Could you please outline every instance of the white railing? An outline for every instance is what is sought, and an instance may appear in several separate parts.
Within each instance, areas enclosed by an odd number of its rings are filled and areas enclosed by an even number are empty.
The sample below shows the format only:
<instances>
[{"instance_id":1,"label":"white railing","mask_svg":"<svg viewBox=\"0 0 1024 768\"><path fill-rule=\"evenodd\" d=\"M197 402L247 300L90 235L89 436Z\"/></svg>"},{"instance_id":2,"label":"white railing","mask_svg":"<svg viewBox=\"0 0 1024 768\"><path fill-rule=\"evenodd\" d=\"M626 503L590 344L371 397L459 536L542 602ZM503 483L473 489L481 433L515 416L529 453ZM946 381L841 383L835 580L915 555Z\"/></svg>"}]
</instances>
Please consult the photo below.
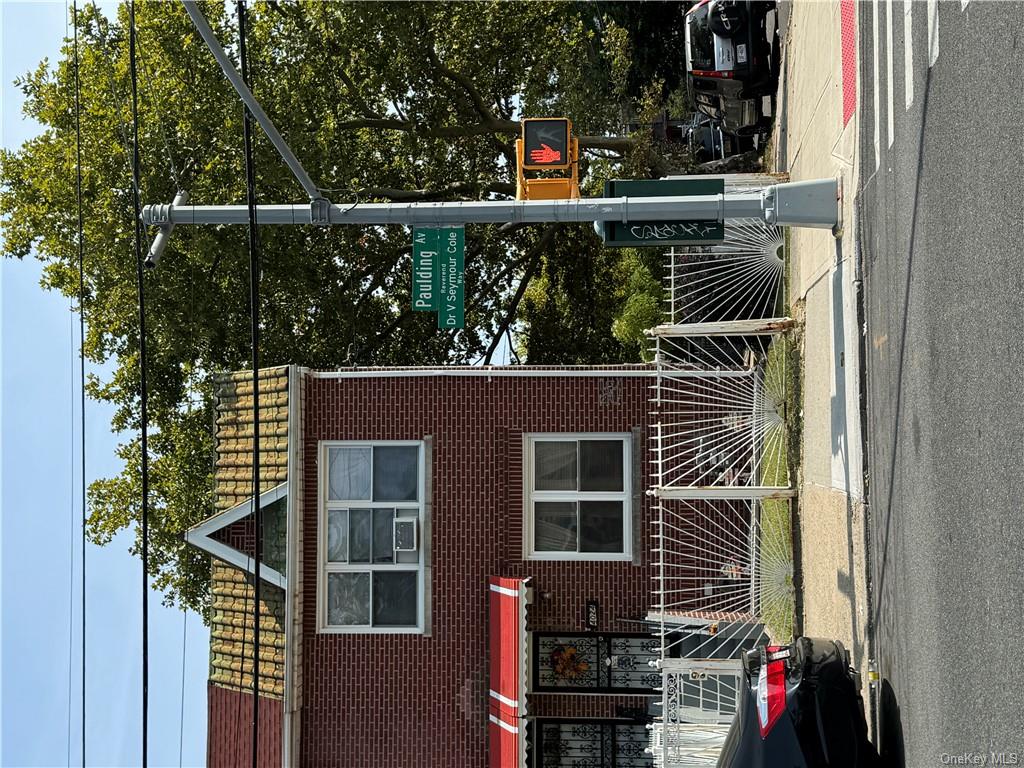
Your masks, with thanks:
<instances>
[{"instance_id":1,"label":"white railing","mask_svg":"<svg viewBox=\"0 0 1024 768\"><path fill-rule=\"evenodd\" d=\"M649 332L654 341L656 376L650 397L654 418L652 449L652 486L647 492L657 498L653 537L657 571L650 620L660 634L661 712L651 727L651 751L656 765L665 768L714 765L735 712L744 680L739 655L743 649L790 632L793 600L789 504L793 491L787 463L786 392L788 353L780 335L791 326L782 303L784 261L782 232L755 219L727 223L725 243L693 249L673 248L668 255L668 304L665 323Z\"/></svg>"}]
</instances>

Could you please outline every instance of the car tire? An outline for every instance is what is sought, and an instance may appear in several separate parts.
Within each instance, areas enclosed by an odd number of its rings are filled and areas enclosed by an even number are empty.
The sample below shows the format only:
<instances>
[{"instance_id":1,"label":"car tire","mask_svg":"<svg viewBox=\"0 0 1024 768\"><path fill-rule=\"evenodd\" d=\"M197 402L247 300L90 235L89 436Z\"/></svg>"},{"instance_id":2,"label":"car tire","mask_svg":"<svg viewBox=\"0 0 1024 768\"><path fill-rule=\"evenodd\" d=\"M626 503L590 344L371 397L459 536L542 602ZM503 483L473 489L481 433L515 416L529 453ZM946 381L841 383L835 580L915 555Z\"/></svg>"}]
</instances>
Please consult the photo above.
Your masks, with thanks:
<instances>
[{"instance_id":1,"label":"car tire","mask_svg":"<svg viewBox=\"0 0 1024 768\"><path fill-rule=\"evenodd\" d=\"M713 0L708 11L708 27L716 36L726 39L731 39L744 30L744 19L738 3L734 0Z\"/></svg>"}]
</instances>

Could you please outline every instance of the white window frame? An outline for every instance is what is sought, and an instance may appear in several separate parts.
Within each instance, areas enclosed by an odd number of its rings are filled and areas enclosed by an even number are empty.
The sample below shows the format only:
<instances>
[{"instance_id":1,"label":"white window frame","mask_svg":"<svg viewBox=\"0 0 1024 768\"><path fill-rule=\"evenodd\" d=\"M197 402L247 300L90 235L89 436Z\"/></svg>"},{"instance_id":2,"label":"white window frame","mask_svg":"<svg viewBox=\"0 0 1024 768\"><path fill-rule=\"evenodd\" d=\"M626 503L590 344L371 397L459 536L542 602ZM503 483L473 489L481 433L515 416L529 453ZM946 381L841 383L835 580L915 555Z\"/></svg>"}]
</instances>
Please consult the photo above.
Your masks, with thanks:
<instances>
[{"instance_id":1,"label":"white window frame","mask_svg":"<svg viewBox=\"0 0 1024 768\"><path fill-rule=\"evenodd\" d=\"M320 441L318 448L317 604L317 632L327 634L424 634L427 591L425 576L425 490L425 443L421 440L365 440L361 441ZM327 563L327 516L330 509L370 509L379 508L408 510L415 507L418 511L416 519L418 526L418 564L344 563ZM417 572L417 625L405 627L361 625L347 626L329 625L327 619L327 573L370 572L370 614L372 622L373 600L373 571ZM329 500L329 468L328 457L330 448L371 448L371 498L373 481L372 448L383 446L413 446L418 447L417 501L411 501Z\"/></svg>"},{"instance_id":2,"label":"white window frame","mask_svg":"<svg viewBox=\"0 0 1024 768\"><path fill-rule=\"evenodd\" d=\"M523 556L525 560L559 561L631 561L633 546L632 450L632 432L594 432L546 433L528 433L524 435ZM539 501L621 501L623 505L623 552L610 553L590 552L560 552L538 551L534 549L534 503ZM623 444L623 488L622 492L572 491L534 491L535 457L535 446L537 442L565 442L582 440L620 440Z\"/></svg>"}]
</instances>

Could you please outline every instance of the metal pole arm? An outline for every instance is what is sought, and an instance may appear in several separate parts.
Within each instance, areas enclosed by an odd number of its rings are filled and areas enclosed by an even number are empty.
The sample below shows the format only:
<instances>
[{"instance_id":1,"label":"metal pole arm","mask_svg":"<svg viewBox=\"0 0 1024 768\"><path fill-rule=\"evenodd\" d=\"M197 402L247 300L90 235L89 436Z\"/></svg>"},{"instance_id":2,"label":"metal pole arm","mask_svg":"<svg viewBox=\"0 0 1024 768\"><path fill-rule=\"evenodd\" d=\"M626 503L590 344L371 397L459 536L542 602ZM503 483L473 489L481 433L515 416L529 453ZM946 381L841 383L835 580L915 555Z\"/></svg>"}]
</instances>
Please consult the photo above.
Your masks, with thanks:
<instances>
[{"instance_id":1,"label":"metal pole arm","mask_svg":"<svg viewBox=\"0 0 1024 768\"><path fill-rule=\"evenodd\" d=\"M303 204L257 206L257 216L259 224L310 224L314 213L327 218L323 223L375 225L392 224L438 226L472 223L516 223L691 220L696 221L721 221L725 218L759 217L763 214L760 193L733 196L715 195L681 197L605 198L523 201L483 201L392 203L314 206ZM247 222L246 206L199 206L170 204L145 206L142 219L147 225L186 224L238 224Z\"/></svg>"},{"instance_id":2,"label":"metal pole arm","mask_svg":"<svg viewBox=\"0 0 1024 768\"><path fill-rule=\"evenodd\" d=\"M337 205L321 199L305 204L257 205L257 220L259 224L378 225L389 224L439 226L475 223L530 223L614 221L631 222L660 221L722 221L740 218L759 218L772 225L832 228L838 220L837 181L833 179L796 184L777 184L759 192L695 196L591 198L554 200L423 202L399 202L351 205ZM146 206L142 213L144 224L151 225L247 224L249 215L246 206L203 206L164 204Z\"/></svg>"}]
</instances>

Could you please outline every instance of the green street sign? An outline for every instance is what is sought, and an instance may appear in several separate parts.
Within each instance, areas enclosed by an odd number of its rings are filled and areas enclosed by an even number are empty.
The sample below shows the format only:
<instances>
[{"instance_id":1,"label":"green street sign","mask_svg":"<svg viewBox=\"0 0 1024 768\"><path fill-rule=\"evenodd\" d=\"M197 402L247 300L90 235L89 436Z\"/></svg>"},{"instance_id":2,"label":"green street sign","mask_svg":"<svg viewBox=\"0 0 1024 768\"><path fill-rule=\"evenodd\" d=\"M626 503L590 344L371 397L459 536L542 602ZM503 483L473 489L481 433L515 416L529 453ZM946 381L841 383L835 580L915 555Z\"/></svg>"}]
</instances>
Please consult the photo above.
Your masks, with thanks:
<instances>
[{"instance_id":1,"label":"green street sign","mask_svg":"<svg viewBox=\"0 0 1024 768\"><path fill-rule=\"evenodd\" d=\"M440 267L438 320L438 328L464 328L464 273L465 245L464 226L438 228L438 247Z\"/></svg>"},{"instance_id":2,"label":"green street sign","mask_svg":"<svg viewBox=\"0 0 1024 768\"><path fill-rule=\"evenodd\" d=\"M438 248L439 229L427 228L413 227L413 236L412 308L416 311L435 311L439 309L440 267Z\"/></svg>"},{"instance_id":3,"label":"green street sign","mask_svg":"<svg viewBox=\"0 0 1024 768\"><path fill-rule=\"evenodd\" d=\"M725 222L709 221L606 221L598 229L607 247L654 247L723 241L725 234ZM710 195L724 193L725 181L721 178L701 179L617 180L606 181L604 193L606 197L645 197Z\"/></svg>"}]
</instances>

